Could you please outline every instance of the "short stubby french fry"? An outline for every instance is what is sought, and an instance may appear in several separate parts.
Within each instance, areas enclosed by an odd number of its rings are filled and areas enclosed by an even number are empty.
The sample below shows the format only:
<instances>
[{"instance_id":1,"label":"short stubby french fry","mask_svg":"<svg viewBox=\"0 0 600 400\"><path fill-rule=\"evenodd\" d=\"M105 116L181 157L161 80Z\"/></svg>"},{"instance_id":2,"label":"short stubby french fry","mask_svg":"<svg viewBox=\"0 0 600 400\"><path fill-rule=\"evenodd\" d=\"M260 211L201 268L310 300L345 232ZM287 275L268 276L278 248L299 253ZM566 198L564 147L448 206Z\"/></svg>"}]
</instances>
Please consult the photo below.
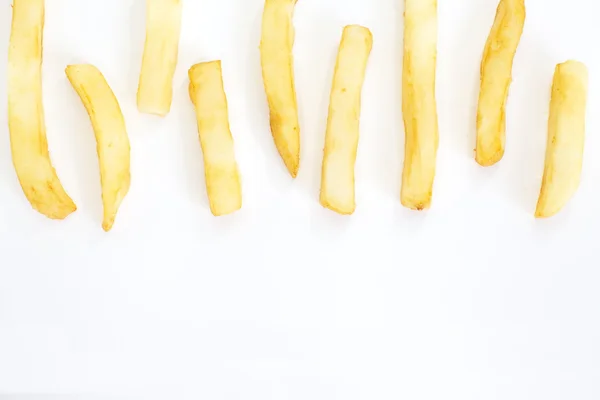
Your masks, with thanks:
<instances>
[{"instance_id":1,"label":"short stubby french fry","mask_svg":"<svg viewBox=\"0 0 600 400\"><path fill-rule=\"evenodd\" d=\"M12 158L16 173L25 195L35 210L53 219L63 219L76 210L75 204L65 191L58 178L49 156L42 98L42 59L44 16L44 0L13 0L13 12L8 61L8 115Z\"/></svg>"},{"instance_id":2,"label":"short stubby french fry","mask_svg":"<svg viewBox=\"0 0 600 400\"><path fill-rule=\"evenodd\" d=\"M505 142L505 108L512 77L513 60L523 31L526 14L524 0L500 0L497 10L495 20L485 46L481 64L481 77L477 116L476 162L483 166L490 166L498 162L504 156Z\"/></svg>"},{"instance_id":3,"label":"short stubby french fry","mask_svg":"<svg viewBox=\"0 0 600 400\"><path fill-rule=\"evenodd\" d=\"M568 61L556 66L553 82L548 125L548 136L542 185L535 215L538 218L550 217L558 213L567 203L575 193L579 186L583 161L586 109L588 85L588 72L585 65L576 61Z\"/></svg>"},{"instance_id":4,"label":"short stubby french fry","mask_svg":"<svg viewBox=\"0 0 600 400\"><path fill-rule=\"evenodd\" d=\"M355 210L355 176L354 172L359 136L359 123L361 104L361 92L368 60L372 46L372 35L368 28L356 25L344 27L337 59L331 92L323 161L320 200L321 205L341 214L352 214Z\"/></svg>"},{"instance_id":5,"label":"short stubby french fry","mask_svg":"<svg viewBox=\"0 0 600 400\"><path fill-rule=\"evenodd\" d=\"M300 132L294 76L294 69L292 51L294 40L293 13L297 0L265 0L263 16L260 49L263 80L270 112L270 125L275 144L290 174L295 178L298 172L300 159Z\"/></svg>"},{"instance_id":6,"label":"short stubby french fry","mask_svg":"<svg viewBox=\"0 0 600 400\"><path fill-rule=\"evenodd\" d=\"M422 211L430 206L436 167L436 160L438 144L438 124L435 91L437 49L437 0L405 0L404 52L402 86L402 105L405 130L405 156L402 183L401 202L405 207Z\"/></svg>"},{"instance_id":7,"label":"short stubby french fry","mask_svg":"<svg viewBox=\"0 0 600 400\"><path fill-rule=\"evenodd\" d=\"M204 159L206 185L211 211L215 216L219 216L232 213L240 209L242 205L242 198L240 178L234 151L234 143L229 125L227 100L224 88L220 60L193 65L190 69L189 74L190 83L189 90L191 100L195 107L199 136Z\"/></svg>"},{"instance_id":8,"label":"short stubby french fry","mask_svg":"<svg viewBox=\"0 0 600 400\"><path fill-rule=\"evenodd\" d=\"M178 50L181 26L182 8L182 0L146 0L146 36L137 95L137 105L140 112L164 116L169 113L172 100L172 82L178 59Z\"/></svg>"},{"instance_id":9,"label":"short stubby french fry","mask_svg":"<svg viewBox=\"0 0 600 400\"><path fill-rule=\"evenodd\" d=\"M118 210L130 187L130 145L123 116L117 99L100 71L94 66L87 64L80 65L69 65L65 71L70 82L82 101L89 115L95 133L100 170L104 214L102 226L105 231L109 231L113 226Z\"/></svg>"}]
</instances>

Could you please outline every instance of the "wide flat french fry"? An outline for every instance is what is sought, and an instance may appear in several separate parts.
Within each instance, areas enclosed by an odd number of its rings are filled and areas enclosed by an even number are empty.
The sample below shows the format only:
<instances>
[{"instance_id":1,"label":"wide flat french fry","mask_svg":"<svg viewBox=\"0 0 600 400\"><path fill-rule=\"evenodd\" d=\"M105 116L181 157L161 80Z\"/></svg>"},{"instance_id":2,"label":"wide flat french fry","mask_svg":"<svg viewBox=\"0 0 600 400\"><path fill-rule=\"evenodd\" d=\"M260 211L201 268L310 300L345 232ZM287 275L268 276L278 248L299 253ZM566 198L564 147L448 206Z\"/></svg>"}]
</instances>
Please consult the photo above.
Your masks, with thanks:
<instances>
[{"instance_id":1,"label":"wide flat french fry","mask_svg":"<svg viewBox=\"0 0 600 400\"><path fill-rule=\"evenodd\" d=\"M372 46L372 35L368 28L356 25L344 27L336 63L330 99L322 172L320 199L321 205L341 214L352 214L355 210L355 176L354 172L359 136L359 123L361 104L361 94L367 63Z\"/></svg>"},{"instance_id":2,"label":"wide flat french fry","mask_svg":"<svg viewBox=\"0 0 600 400\"><path fill-rule=\"evenodd\" d=\"M535 216L539 218L551 217L556 214L568 203L579 187L583 161L586 109L588 85L588 72L585 65L576 61L568 61L557 66L554 74L548 124L548 138L543 179Z\"/></svg>"},{"instance_id":3,"label":"wide flat french fry","mask_svg":"<svg viewBox=\"0 0 600 400\"><path fill-rule=\"evenodd\" d=\"M118 210L130 187L130 145L123 116L117 100L101 72L94 66L87 64L67 66L65 72L70 82L82 101L91 120L97 143L97 150L100 168L100 172L104 213L102 228L108 232L113 226Z\"/></svg>"},{"instance_id":4,"label":"wide flat french fry","mask_svg":"<svg viewBox=\"0 0 600 400\"><path fill-rule=\"evenodd\" d=\"M206 185L211 211L215 216L219 216L232 213L240 209L242 205L242 198L240 178L234 151L234 144L229 125L227 100L224 90L221 65L220 60L193 65L190 69L188 74L190 79L189 92L191 100L195 107L199 136L204 159Z\"/></svg>"},{"instance_id":5,"label":"wide flat french fry","mask_svg":"<svg viewBox=\"0 0 600 400\"><path fill-rule=\"evenodd\" d=\"M438 143L438 125L435 90L437 47L437 0L405 0L404 52L402 88L403 117L405 128L405 156L402 183L401 202L405 207L418 210L429 208L431 201L435 174Z\"/></svg>"},{"instance_id":6,"label":"wide flat french fry","mask_svg":"<svg viewBox=\"0 0 600 400\"><path fill-rule=\"evenodd\" d=\"M497 10L495 20L485 46L481 64L481 80L477 116L476 162L483 166L490 166L496 163L503 157L505 148L505 108L512 77L512 69L514 57L522 35L526 14L524 0L500 0Z\"/></svg>"},{"instance_id":7,"label":"wide flat french fry","mask_svg":"<svg viewBox=\"0 0 600 400\"><path fill-rule=\"evenodd\" d=\"M181 26L182 8L182 0L146 0L146 36L137 95L137 105L140 112L164 116L169 113L172 100L172 82L178 59L178 50Z\"/></svg>"},{"instance_id":8,"label":"wide flat french fry","mask_svg":"<svg viewBox=\"0 0 600 400\"><path fill-rule=\"evenodd\" d=\"M260 50L263 80L270 112L270 125L275 144L290 174L295 178L298 172L300 159L300 133L294 77L294 71L292 51L294 40L293 13L297 0L265 0L263 16Z\"/></svg>"},{"instance_id":9,"label":"wide flat french fry","mask_svg":"<svg viewBox=\"0 0 600 400\"><path fill-rule=\"evenodd\" d=\"M25 195L34 209L52 219L63 219L76 210L76 206L67 194L57 176L50 159L47 142L42 99L42 59L44 16L45 11L44 0L14 0L8 62L8 115L11 147L13 163L20 183Z\"/></svg>"}]
</instances>

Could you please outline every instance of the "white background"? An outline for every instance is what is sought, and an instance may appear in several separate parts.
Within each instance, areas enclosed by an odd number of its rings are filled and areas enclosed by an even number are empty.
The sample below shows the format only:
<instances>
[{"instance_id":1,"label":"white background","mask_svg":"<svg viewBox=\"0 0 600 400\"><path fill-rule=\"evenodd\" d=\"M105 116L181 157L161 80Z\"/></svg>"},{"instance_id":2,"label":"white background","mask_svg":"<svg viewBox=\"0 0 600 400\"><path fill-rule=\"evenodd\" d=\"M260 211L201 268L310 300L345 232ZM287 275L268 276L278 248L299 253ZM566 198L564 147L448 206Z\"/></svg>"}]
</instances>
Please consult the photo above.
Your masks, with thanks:
<instances>
[{"instance_id":1,"label":"white background","mask_svg":"<svg viewBox=\"0 0 600 400\"><path fill-rule=\"evenodd\" d=\"M499 166L483 170L473 160L475 112L481 52L495 14L497 0L439 0L438 88L440 144L433 208L422 215L401 208L399 197L404 138L401 112L402 4L400 0L299 0L296 10L296 73L302 133L302 156L299 177L292 182L271 140L258 51L263 0L186 0L172 111L165 119L138 114L134 103L144 37L144 0L47 0L44 62L44 100L51 156L63 184L80 209L63 222L51 221L33 211L21 191L11 164L6 111L6 78L0 80L0 393L93 393L233 400L429 399L596 400L600 397L600 254L600 120L600 63L598 10L596 0L527 0L528 18L514 67L514 78L507 109L507 150ZM372 28L374 43L364 87L360 145L356 167L357 212L347 219L320 208L318 197L322 150L331 79L342 26L356 22ZM581 188L567 208L552 220L536 221L532 217L542 176L550 86L555 64L572 57L587 63L591 74L585 163ZM241 213L217 219L210 215L205 191L202 159L192 107L187 94L187 70L193 63L222 58L238 162L243 176L244 205ZM92 62L103 72L121 103L132 144L132 186L111 233L102 232L99 176L94 137L87 114L63 73L67 63ZM11 12L9 0L0 0L0 76L5 77Z\"/></svg>"}]
</instances>

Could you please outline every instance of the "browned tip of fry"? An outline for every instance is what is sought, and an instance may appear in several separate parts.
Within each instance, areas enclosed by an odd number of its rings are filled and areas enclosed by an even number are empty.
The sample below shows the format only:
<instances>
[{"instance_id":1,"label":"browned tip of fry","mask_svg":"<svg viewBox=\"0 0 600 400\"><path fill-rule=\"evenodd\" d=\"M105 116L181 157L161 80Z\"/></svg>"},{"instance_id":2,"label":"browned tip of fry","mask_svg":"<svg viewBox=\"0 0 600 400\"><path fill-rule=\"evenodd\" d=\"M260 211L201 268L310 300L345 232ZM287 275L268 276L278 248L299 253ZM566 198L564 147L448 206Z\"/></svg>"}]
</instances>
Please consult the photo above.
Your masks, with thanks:
<instances>
[{"instance_id":1,"label":"browned tip of fry","mask_svg":"<svg viewBox=\"0 0 600 400\"><path fill-rule=\"evenodd\" d=\"M63 203L59 204L46 204L32 203L34 209L39 212L51 219L58 220L62 220L66 218L71 214L77 210L77 208L73 201L69 198L70 199L63 199Z\"/></svg>"},{"instance_id":2,"label":"browned tip of fry","mask_svg":"<svg viewBox=\"0 0 600 400\"><path fill-rule=\"evenodd\" d=\"M480 166L484 167L488 167L493 165L500 161L503 158L505 151L503 146L497 148L497 150L490 155L487 153L484 154L483 152L476 150L476 161Z\"/></svg>"},{"instance_id":3,"label":"browned tip of fry","mask_svg":"<svg viewBox=\"0 0 600 400\"><path fill-rule=\"evenodd\" d=\"M405 207L417 211L421 211L429 209L431 205L431 200L432 196L431 194L425 199L421 198L421 199L409 197L404 194L401 197L401 204Z\"/></svg>"},{"instance_id":4,"label":"browned tip of fry","mask_svg":"<svg viewBox=\"0 0 600 400\"><path fill-rule=\"evenodd\" d=\"M111 218L111 219L103 221L102 228L105 232L109 232L112 228L114 224L114 218Z\"/></svg>"},{"instance_id":5,"label":"browned tip of fry","mask_svg":"<svg viewBox=\"0 0 600 400\"><path fill-rule=\"evenodd\" d=\"M299 140L286 140L286 138L273 134L276 147L287 169L293 178L296 178L298 173L300 161L300 145ZM277 118L271 118L271 128L272 132L279 132L284 129ZM299 131L299 127L295 126L291 130L295 133Z\"/></svg>"}]
</instances>

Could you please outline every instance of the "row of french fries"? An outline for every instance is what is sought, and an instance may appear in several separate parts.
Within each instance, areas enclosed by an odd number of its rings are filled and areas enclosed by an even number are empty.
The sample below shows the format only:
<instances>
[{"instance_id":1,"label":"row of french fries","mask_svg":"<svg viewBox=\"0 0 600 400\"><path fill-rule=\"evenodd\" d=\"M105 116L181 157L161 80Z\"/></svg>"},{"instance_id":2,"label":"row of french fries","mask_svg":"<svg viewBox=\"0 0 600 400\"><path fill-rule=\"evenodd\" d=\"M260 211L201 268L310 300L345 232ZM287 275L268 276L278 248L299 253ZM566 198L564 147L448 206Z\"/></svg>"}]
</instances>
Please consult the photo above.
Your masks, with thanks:
<instances>
[{"instance_id":1,"label":"row of french fries","mask_svg":"<svg viewBox=\"0 0 600 400\"><path fill-rule=\"evenodd\" d=\"M44 0L14 0L9 55L9 126L14 166L25 195L36 210L53 219L63 219L76 210L76 206L63 188L51 163L47 147L41 91L42 42L44 19ZM402 87L402 109L405 128L405 155L400 202L408 208L422 210L430 207L435 174L438 143L438 126L435 90L437 48L437 0L405 0L404 53ZM322 170L320 201L323 206L341 214L351 214L355 211L354 168L358 145L362 87L373 40L370 30L357 24L344 27L338 53L330 98ZM574 194L579 184L582 166L587 88L587 68L579 62L569 61L557 66L552 87L545 168L536 217L546 217L556 214ZM204 158L207 191L212 213L218 216L234 212L242 206L241 184L229 122L220 60L193 65L189 70L189 94L196 111L199 136ZM292 52L294 41L293 12L297 0L265 0L260 47L262 73L270 114L270 125L275 145L292 177L297 177L300 161L300 134ZM521 36L525 20L524 0L501 0L486 44L481 65L481 83L477 115L476 161L483 166L493 165L503 157L505 145L505 107L511 81L513 61ZM119 103L100 71L94 65L68 65L66 74L89 114L97 141L104 211L103 228L108 231L113 225L118 209L130 187L130 145ZM146 37L137 96L138 111L164 116L171 110L172 82L177 62L183 0L147 0Z\"/></svg>"}]
</instances>

